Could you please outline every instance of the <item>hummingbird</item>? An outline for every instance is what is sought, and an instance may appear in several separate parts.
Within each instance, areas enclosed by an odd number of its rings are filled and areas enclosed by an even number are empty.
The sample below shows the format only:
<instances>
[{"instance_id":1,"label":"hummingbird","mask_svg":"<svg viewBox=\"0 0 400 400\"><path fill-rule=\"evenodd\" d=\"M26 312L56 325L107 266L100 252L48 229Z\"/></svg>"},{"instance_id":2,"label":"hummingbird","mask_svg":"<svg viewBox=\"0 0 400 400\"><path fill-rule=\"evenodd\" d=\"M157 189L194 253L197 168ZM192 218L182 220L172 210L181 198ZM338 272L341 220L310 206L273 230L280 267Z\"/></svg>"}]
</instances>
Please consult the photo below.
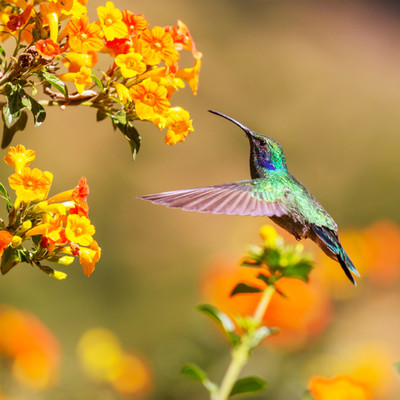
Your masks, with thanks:
<instances>
[{"instance_id":1,"label":"hummingbird","mask_svg":"<svg viewBox=\"0 0 400 400\"><path fill-rule=\"evenodd\" d=\"M180 208L184 210L220 214L251 216L267 216L275 223L290 233L298 240L308 238L315 242L327 255L339 263L349 280L356 285L353 275L360 276L341 243L338 236L338 228L335 221L315 198L288 170L284 153L280 144L270 137L259 134L251 130L235 119L219 112L212 110L208 111L226 119L237 125L245 132L250 144L250 171L251 179L224 184L183 190L172 191L143 196L138 198L173 208Z\"/></svg>"}]
</instances>

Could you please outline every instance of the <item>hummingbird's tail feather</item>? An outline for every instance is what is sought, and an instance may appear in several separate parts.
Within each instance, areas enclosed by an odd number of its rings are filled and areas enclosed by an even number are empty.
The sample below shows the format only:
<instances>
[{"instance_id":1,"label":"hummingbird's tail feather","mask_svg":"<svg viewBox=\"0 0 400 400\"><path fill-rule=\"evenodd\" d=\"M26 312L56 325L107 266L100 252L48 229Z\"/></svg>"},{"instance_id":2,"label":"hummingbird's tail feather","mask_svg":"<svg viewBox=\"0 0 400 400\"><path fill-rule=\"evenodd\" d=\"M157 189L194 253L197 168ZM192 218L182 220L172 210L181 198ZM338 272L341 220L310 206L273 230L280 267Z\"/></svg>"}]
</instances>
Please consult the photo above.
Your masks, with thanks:
<instances>
[{"instance_id":1,"label":"hummingbird's tail feather","mask_svg":"<svg viewBox=\"0 0 400 400\"><path fill-rule=\"evenodd\" d=\"M157 204L162 204L172 208L180 208L187 211L208 212L216 214L241 215L262 216L281 216L287 213L286 209L277 201L266 201L264 197L258 193L253 193L254 184L249 181L242 181L233 183L213 186L167 192L139 197L141 199L150 201Z\"/></svg>"},{"instance_id":2,"label":"hummingbird's tail feather","mask_svg":"<svg viewBox=\"0 0 400 400\"><path fill-rule=\"evenodd\" d=\"M316 236L315 241L321 248L324 252L332 258L338 261L346 275L353 284L356 285L356 283L352 274L352 273L358 277L361 275L359 273L352 262L350 258L341 244L336 232L332 230L325 227L318 226L313 224L312 229Z\"/></svg>"}]
</instances>

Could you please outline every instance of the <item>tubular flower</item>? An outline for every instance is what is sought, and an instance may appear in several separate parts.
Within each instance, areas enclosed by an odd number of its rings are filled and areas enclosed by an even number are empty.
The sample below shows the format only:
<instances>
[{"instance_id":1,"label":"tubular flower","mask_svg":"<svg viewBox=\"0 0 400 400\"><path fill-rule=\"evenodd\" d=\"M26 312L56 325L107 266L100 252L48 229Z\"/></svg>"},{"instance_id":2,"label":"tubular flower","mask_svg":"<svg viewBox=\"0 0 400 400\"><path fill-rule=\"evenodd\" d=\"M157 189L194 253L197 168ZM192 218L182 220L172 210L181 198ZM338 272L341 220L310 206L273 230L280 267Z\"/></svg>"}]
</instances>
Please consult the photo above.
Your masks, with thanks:
<instances>
[{"instance_id":1,"label":"tubular flower","mask_svg":"<svg viewBox=\"0 0 400 400\"><path fill-rule=\"evenodd\" d=\"M197 50L193 39L188 28L182 21L178 20L177 26L169 26L165 28L166 32L170 33L173 39L175 46L178 50L185 49L191 51L193 56L196 60L202 58L202 53Z\"/></svg>"},{"instance_id":2,"label":"tubular flower","mask_svg":"<svg viewBox=\"0 0 400 400\"><path fill-rule=\"evenodd\" d=\"M95 232L94 226L90 224L90 220L85 216L80 216L76 214L68 215L67 221L67 225L65 231L66 236L69 241L76 243L80 245L85 246L90 245L93 240L92 236Z\"/></svg>"},{"instance_id":3,"label":"tubular flower","mask_svg":"<svg viewBox=\"0 0 400 400\"><path fill-rule=\"evenodd\" d=\"M0 257L2 256L5 249L6 248L9 246L13 239L13 235L7 231L5 230L1 230L0 233Z\"/></svg>"},{"instance_id":4,"label":"tubular flower","mask_svg":"<svg viewBox=\"0 0 400 400\"><path fill-rule=\"evenodd\" d=\"M40 13L44 18L45 22L48 24L50 32L50 38L53 43L57 43L58 36L59 22L59 18L61 14L61 10L57 3L52 2L50 3L44 3L40 4Z\"/></svg>"},{"instance_id":5,"label":"tubular flower","mask_svg":"<svg viewBox=\"0 0 400 400\"><path fill-rule=\"evenodd\" d=\"M87 53L68 52L63 59L63 64L67 67L69 72L80 72L81 67L85 67L92 68L96 64L98 60L97 53L94 51L89 50Z\"/></svg>"},{"instance_id":6,"label":"tubular flower","mask_svg":"<svg viewBox=\"0 0 400 400\"><path fill-rule=\"evenodd\" d=\"M98 7L97 10L101 26L107 42L115 39L127 37L128 35L128 28L122 20L122 14L120 10L115 8L114 4L111 1L107 2L105 7L103 6Z\"/></svg>"},{"instance_id":7,"label":"tubular flower","mask_svg":"<svg viewBox=\"0 0 400 400\"><path fill-rule=\"evenodd\" d=\"M130 88L130 93L135 105L136 114L140 119L151 120L157 116L157 114L162 114L167 112L170 107L170 103L167 99L167 89L148 78L141 83Z\"/></svg>"},{"instance_id":8,"label":"tubular flower","mask_svg":"<svg viewBox=\"0 0 400 400\"><path fill-rule=\"evenodd\" d=\"M24 167L20 174L16 173L9 177L9 184L11 188L15 190L18 199L23 202L38 201L45 199L49 191L52 182L53 176L50 172L46 171L43 172L35 167L32 171L29 167Z\"/></svg>"},{"instance_id":9,"label":"tubular flower","mask_svg":"<svg viewBox=\"0 0 400 400\"><path fill-rule=\"evenodd\" d=\"M84 66L82 66L79 71L80 72L70 72L63 74L59 75L58 78L64 81L70 81L74 83L79 94L83 94L84 88L90 86L92 83L91 72L92 74L91 69Z\"/></svg>"},{"instance_id":10,"label":"tubular flower","mask_svg":"<svg viewBox=\"0 0 400 400\"><path fill-rule=\"evenodd\" d=\"M175 49L173 40L170 34L166 32L163 28L156 26L151 29L152 30L146 29L140 37L140 42L142 46L142 52L145 62L150 65L157 65L163 60L167 66L173 66L179 61L179 52Z\"/></svg>"},{"instance_id":11,"label":"tubular flower","mask_svg":"<svg viewBox=\"0 0 400 400\"><path fill-rule=\"evenodd\" d=\"M125 104L132 101L129 90L127 87L120 83L116 82L113 85L115 88L117 92L117 95L120 101L124 104Z\"/></svg>"},{"instance_id":12,"label":"tubular flower","mask_svg":"<svg viewBox=\"0 0 400 400\"><path fill-rule=\"evenodd\" d=\"M193 68L188 68L178 69L176 76L177 78L181 78L187 81L189 84L191 88L194 95L198 94L197 93L198 83L198 78L200 70L201 65L201 61L200 59L196 59L195 64Z\"/></svg>"},{"instance_id":13,"label":"tubular flower","mask_svg":"<svg viewBox=\"0 0 400 400\"><path fill-rule=\"evenodd\" d=\"M145 18L144 15L138 14L136 15L132 13L132 12L128 10L124 10L122 13L122 18L123 22L127 25L128 31L129 36L139 36L147 27L149 23Z\"/></svg>"},{"instance_id":14,"label":"tubular flower","mask_svg":"<svg viewBox=\"0 0 400 400\"><path fill-rule=\"evenodd\" d=\"M84 16L79 17L81 18L72 18L68 23L66 27L66 31L68 35L69 39L69 45L74 52L82 53L86 53L89 51L99 51L103 48L104 44L102 38L102 33L100 27L95 23L89 24L88 17Z\"/></svg>"},{"instance_id":15,"label":"tubular flower","mask_svg":"<svg viewBox=\"0 0 400 400\"><path fill-rule=\"evenodd\" d=\"M101 254L101 250L97 243L94 239L90 244L90 248L80 247L79 261L82 266L85 275L90 276L93 272L95 268L95 264L99 261Z\"/></svg>"},{"instance_id":16,"label":"tubular flower","mask_svg":"<svg viewBox=\"0 0 400 400\"><path fill-rule=\"evenodd\" d=\"M6 163L14 168L16 173L20 174L23 168L27 167L35 158L35 151L27 149L22 145L18 145L15 147L10 147L7 154L3 159Z\"/></svg>"},{"instance_id":17,"label":"tubular flower","mask_svg":"<svg viewBox=\"0 0 400 400\"><path fill-rule=\"evenodd\" d=\"M57 242L61 237L61 232L63 229L63 225L61 216L59 215L52 216L46 213L43 219L43 223L34 227L26 233L26 237L30 237L36 235L42 235L51 240Z\"/></svg>"},{"instance_id":18,"label":"tubular flower","mask_svg":"<svg viewBox=\"0 0 400 400\"><path fill-rule=\"evenodd\" d=\"M40 40L36 42L35 47L38 52L42 58L48 61L51 61L55 57L61 53L60 48L58 43L56 43L51 39L48 39L44 40Z\"/></svg>"},{"instance_id":19,"label":"tubular flower","mask_svg":"<svg viewBox=\"0 0 400 400\"><path fill-rule=\"evenodd\" d=\"M142 62L143 58L142 55L133 51L129 51L129 53L125 54L119 54L115 59L115 63L121 68L121 72L124 78L130 78L142 73L146 71L146 64Z\"/></svg>"},{"instance_id":20,"label":"tubular flower","mask_svg":"<svg viewBox=\"0 0 400 400\"><path fill-rule=\"evenodd\" d=\"M367 388L362 384L345 375L340 375L331 379L320 377L314 377L310 380L309 387L310 392L315 400L372 400L372 397Z\"/></svg>"},{"instance_id":21,"label":"tubular flower","mask_svg":"<svg viewBox=\"0 0 400 400\"><path fill-rule=\"evenodd\" d=\"M175 144L178 142L183 142L188 134L193 131L192 121L188 112L180 107L175 107L168 110L168 115L166 121L166 126L169 128L165 137L165 143L171 145Z\"/></svg>"}]
</instances>

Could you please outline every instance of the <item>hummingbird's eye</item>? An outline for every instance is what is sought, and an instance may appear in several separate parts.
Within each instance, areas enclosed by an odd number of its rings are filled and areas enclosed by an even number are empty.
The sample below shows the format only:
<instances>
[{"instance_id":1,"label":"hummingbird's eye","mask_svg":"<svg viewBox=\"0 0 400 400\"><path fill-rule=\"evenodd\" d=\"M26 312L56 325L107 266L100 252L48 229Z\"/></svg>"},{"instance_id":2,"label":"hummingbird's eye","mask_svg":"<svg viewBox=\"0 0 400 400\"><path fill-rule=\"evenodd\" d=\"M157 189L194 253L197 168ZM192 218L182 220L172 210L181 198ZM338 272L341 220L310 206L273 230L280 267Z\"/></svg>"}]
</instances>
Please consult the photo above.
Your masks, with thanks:
<instances>
[{"instance_id":1,"label":"hummingbird's eye","mask_svg":"<svg viewBox=\"0 0 400 400\"><path fill-rule=\"evenodd\" d=\"M266 145L266 141L263 139L259 139L259 145L264 146Z\"/></svg>"}]
</instances>

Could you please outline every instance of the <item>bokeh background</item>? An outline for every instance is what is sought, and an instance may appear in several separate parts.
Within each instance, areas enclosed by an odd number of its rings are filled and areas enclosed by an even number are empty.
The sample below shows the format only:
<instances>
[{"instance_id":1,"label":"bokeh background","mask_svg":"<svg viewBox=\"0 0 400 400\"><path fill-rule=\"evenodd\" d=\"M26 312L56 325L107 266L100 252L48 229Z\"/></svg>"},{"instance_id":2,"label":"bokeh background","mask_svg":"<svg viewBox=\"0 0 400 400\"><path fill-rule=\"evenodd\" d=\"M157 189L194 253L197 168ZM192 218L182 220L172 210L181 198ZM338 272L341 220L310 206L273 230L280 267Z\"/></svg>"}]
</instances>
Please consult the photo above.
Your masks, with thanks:
<instances>
[{"instance_id":1,"label":"bokeh background","mask_svg":"<svg viewBox=\"0 0 400 400\"><path fill-rule=\"evenodd\" d=\"M52 194L74 187L82 175L87 177L90 187L91 219L97 228L96 239L104 252L94 274L86 279L77 263L64 269L69 277L60 283L23 264L0 279L1 302L35 316L56 339L59 358L55 383L41 390L22 383L8 372L10 361L5 353L1 366L0 389L12 399L117 399L125 396L121 392L86 375L79 359L78 345L84 333L99 326L116 334L123 350L142 359L148 373L145 391L130 397L169 400L208 398L204 389L178 374L182 365L189 361L198 363L219 382L229 360L229 348L221 334L194 307L208 300L205 282L212 282L214 272L223 266L235 271L249 244L261 242L257 231L268 219L189 213L157 206L136 199L138 195L222 183L248 178L248 145L245 135L236 127L206 111L211 108L230 115L254 130L275 137L284 147L290 170L313 193L337 221L350 255L364 275L356 289L331 271L332 266L312 243L308 250L316 252L317 262L314 278L323 289L323 300L314 296L311 304L330 302L321 313L324 322L296 346L268 342L255 352L245 372L266 377L271 388L259 398L300 399L312 375L332 376L342 372L368 377L376 400L399 399L400 387L392 364L400 360L400 290L399 175L400 115L400 8L393 3L363 2L183 0L118 1L115 6L145 15L152 25L174 25L179 18L186 23L204 57L197 97L187 88L174 95L173 103L190 111L195 130L182 145L165 146L162 135L150 122L136 124L144 140L136 162L131 160L128 144L119 132L114 132L109 121L96 123L94 110L70 107L50 110L43 126L16 133L13 144L21 143L38 152L34 166L54 173ZM104 2L88 0L89 20L97 19L95 9ZM0 169L0 181L5 183L11 169L5 165Z\"/></svg>"}]
</instances>

